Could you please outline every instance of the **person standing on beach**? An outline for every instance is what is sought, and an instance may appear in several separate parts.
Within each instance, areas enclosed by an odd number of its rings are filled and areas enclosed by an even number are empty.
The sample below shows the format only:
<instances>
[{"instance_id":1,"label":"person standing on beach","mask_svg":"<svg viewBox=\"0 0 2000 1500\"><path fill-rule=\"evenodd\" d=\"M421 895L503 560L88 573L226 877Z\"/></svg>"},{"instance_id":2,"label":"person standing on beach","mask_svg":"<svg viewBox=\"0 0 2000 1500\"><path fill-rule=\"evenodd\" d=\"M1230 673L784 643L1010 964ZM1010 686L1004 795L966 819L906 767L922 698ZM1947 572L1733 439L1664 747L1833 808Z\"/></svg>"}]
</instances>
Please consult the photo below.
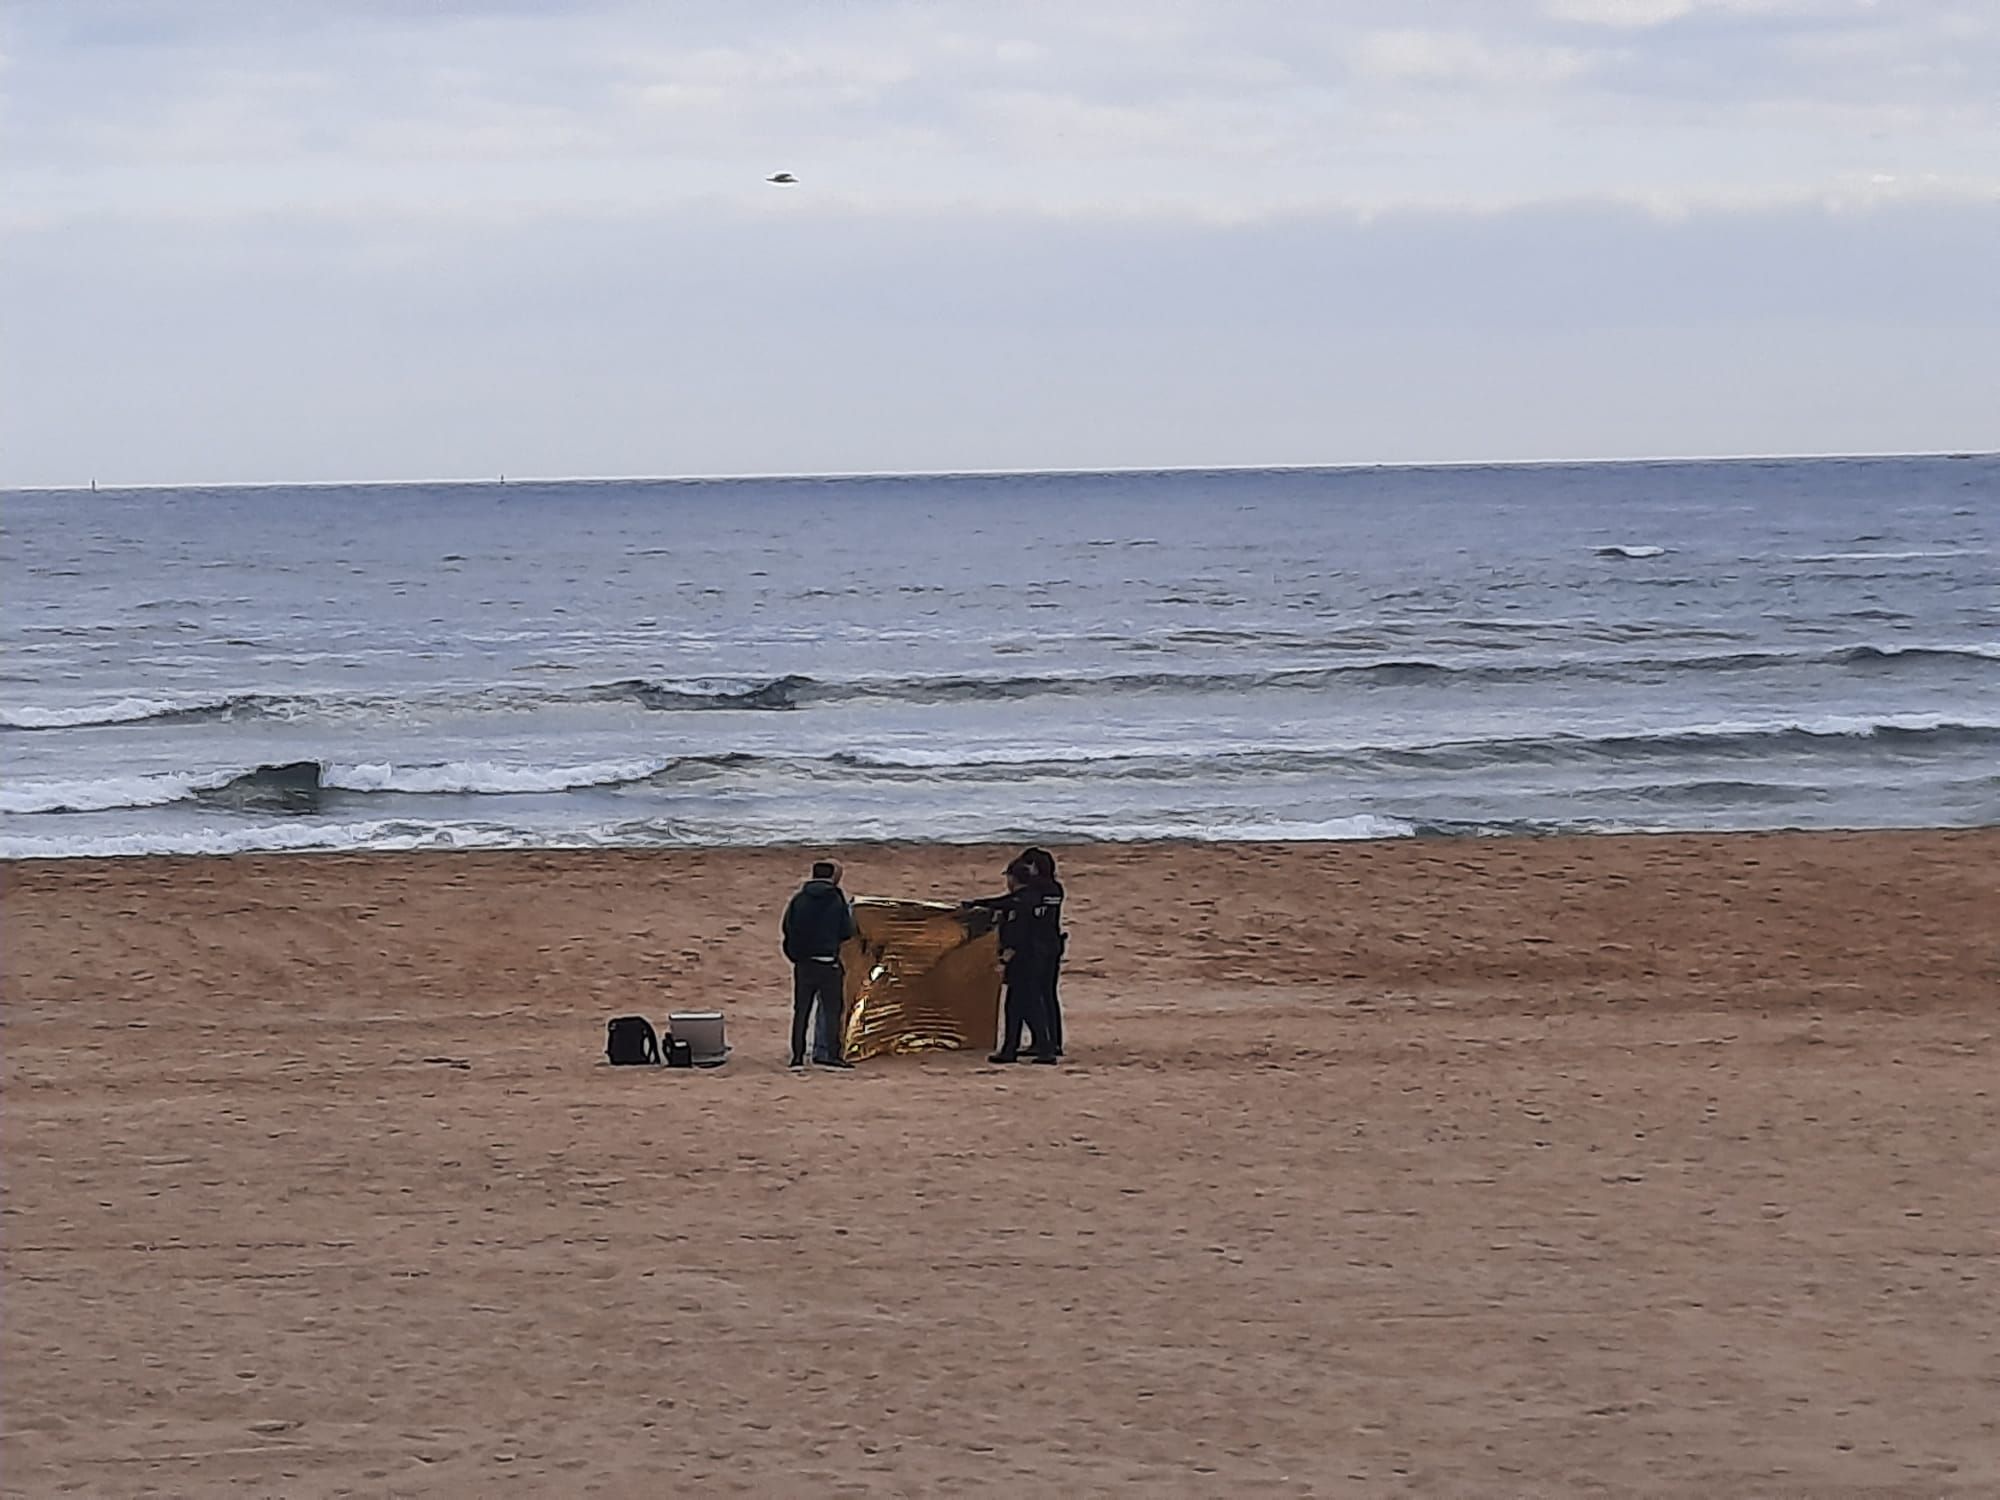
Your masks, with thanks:
<instances>
[{"instance_id":1,"label":"person standing on beach","mask_svg":"<svg viewBox=\"0 0 2000 1500\"><path fill-rule=\"evenodd\" d=\"M1035 1062L1052 1065L1058 1061L1055 1034L1049 1010L1049 998L1060 950L1063 891L1057 880L1019 858L1006 867L1007 894L964 902L964 908L991 913L997 929L1005 986L1004 1028L999 1050L988 1059L995 1064L1017 1063L1024 1028L1031 1034Z\"/></svg>"},{"instance_id":2,"label":"person standing on beach","mask_svg":"<svg viewBox=\"0 0 2000 1500\"><path fill-rule=\"evenodd\" d=\"M1052 1049L1059 1058L1064 1052L1064 1027L1059 995L1060 970L1067 944L1067 931L1058 930L1055 957L1050 968L1046 997L1046 1017L1051 1036ZM1052 852L1039 847L1029 847L1018 857L1019 861L1052 884L1057 882L1056 863Z\"/></svg>"},{"instance_id":3,"label":"person standing on beach","mask_svg":"<svg viewBox=\"0 0 2000 1500\"><path fill-rule=\"evenodd\" d=\"M844 972L840 957L842 947L856 932L852 911L840 886L841 866L827 859L813 863L809 880L790 898L782 922L783 950L795 969L790 1067L803 1068L815 1007L821 1019L812 1061L822 1066L852 1068L841 1054L844 999Z\"/></svg>"}]
</instances>

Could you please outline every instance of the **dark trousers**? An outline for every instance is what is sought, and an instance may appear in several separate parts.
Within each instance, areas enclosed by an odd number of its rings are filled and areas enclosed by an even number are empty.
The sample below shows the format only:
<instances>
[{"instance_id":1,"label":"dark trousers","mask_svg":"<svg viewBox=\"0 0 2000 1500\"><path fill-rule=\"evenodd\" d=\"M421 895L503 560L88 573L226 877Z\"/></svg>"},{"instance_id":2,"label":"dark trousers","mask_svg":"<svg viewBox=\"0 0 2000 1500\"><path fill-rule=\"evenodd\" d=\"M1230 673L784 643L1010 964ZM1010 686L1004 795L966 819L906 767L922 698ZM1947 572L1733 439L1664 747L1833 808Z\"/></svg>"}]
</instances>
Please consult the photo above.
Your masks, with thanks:
<instances>
[{"instance_id":1,"label":"dark trousers","mask_svg":"<svg viewBox=\"0 0 2000 1500\"><path fill-rule=\"evenodd\" d=\"M839 963L803 962L794 964L794 1006L790 1053L795 1061L805 1056L815 1005L820 1010L820 1027L814 1050L814 1060L823 1062L839 1055L842 1043L844 969Z\"/></svg>"},{"instance_id":2,"label":"dark trousers","mask_svg":"<svg viewBox=\"0 0 2000 1500\"><path fill-rule=\"evenodd\" d=\"M1048 967L1048 1043L1054 1052L1062 1053L1062 997L1058 992L1062 983L1062 959L1059 955L1055 962ZM1042 1041L1042 1032L1035 1032L1036 1043ZM1069 948L1068 940L1064 940L1063 948Z\"/></svg>"},{"instance_id":3,"label":"dark trousers","mask_svg":"<svg viewBox=\"0 0 2000 1500\"><path fill-rule=\"evenodd\" d=\"M1000 1053L1009 1057L1018 1055L1024 1027L1031 1035L1036 1056L1055 1056L1059 1048L1052 1004L1056 968L1052 962L1031 962L1011 964L1005 972L1006 992Z\"/></svg>"}]
</instances>

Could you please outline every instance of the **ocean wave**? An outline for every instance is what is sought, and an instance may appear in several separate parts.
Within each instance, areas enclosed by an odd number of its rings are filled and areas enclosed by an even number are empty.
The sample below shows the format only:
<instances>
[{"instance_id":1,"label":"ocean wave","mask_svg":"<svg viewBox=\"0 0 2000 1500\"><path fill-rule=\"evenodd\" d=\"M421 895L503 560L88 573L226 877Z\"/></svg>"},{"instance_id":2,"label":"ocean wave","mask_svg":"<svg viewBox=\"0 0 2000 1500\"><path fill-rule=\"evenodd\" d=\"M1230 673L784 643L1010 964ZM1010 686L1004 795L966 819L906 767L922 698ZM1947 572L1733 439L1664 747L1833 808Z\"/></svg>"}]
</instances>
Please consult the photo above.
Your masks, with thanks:
<instances>
[{"instance_id":1,"label":"ocean wave","mask_svg":"<svg viewBox=\"0 0 2000 1500\"><path fill-rule=\"evenodd\" d=\"M0 729L33 730L106 727L124 725L238 721L258 719L298 720L313 717L391 711L412 701L389 694L351 695L288 695L253 691L206 697L170 699L125 698L108 703L47 708L0 709Z\"/></svg>"},{"instance_id":2,"label":"ocean wave","mask_svg":"<svg viewBox=\"0 0 2000 1500\"><path fill-rule=\"evenodd\" d=\"M878 701L923 704L997 702L1048 697L1081 698L1179 694L1207 696L1362 687L1500 683L1549 679L1624 681L1636 676L1747 672L1833 665L1881 670L1941 663L2000 663L2000 644L1866 642L1837 648L1698 651L1496 661L1487 656L1386 655L1307 666L1209 670L887 676L824 680L797 673L766 679L617 680L579 687L504 685L406 694L283 694L248 692L202 698L162 699L131 697L93 705L0 708L0 730L37 731L113 726L261 720L308 723L330 718L352 722L433 712L524 712L581 703L632 703L654 712L704 711L787 712L815 707Z\"/></svg>"},{"instance_id":3,"label":"ocean wave","mask_svg":"<svg viewBox=\"0 0 2000 1500\"><path fill-rule=\"evenodd\" d=\"M0 788L0 814L70 813L162 806L191 797L201 783L195 776L173 773L149 775L110 776L98 779L75 779L24 783L13 780Z\"/></svg>"},{"instance_id":4,"label":"ocean wave","mask_svg":"<svg viewBox=\"0 0 2000 1500\"><path fill-rule=\"evenodd\" d=\"M1168 749L1088 748L1043 744L996 750L988 746L898 746L817 754L732 752L668 757L632 757L567 764L525 764L488 760L420 762L300 762L293 766L196 770L10 783L0 790L0 814L93 812L158 807L186 800L262 812L283 771L312 788L288 810L319 811L323 793L345 800L400 795L503 797L673 784L724 775L751 784L805 780L962 783L1251 781L1271 777L1474 772L1514 767L1757 759L1778 755L1924 755L2000 745L2000 721L1907 714L1718 722L1660 728L1285 747Z\"/></svg>"},{"instance_id":5,"label":"ocean wave","mask_svg":"<svg viewBox=\"0 0 2000 1500\"><path fill-rule=\"evenodd\" d=\"M1785 783L1723 779L1702 779L1682 782L1649 783L1628 789L1615 789L1617 795L1626 796L1643 803L1673 806L1684 805L1708 808L1719 806L1771 806L1826 803L1833 795L1823 788Z\"/></svg>"},{"instance_id":6,"label":"ocean wave","mask_svg":"<svg viewBox=\"0 0 2000 1500\"><path fill-rule=\"evenodd\" d=\"M1391 656L1305 667L1210 671L1013 674L862 678L826 681L796 674L755 686L698 694L676 687L635 682L603 685L586 690L588 697L628 696L658 708L772 708L792 710L818 705L880 701L926 704L1003 701L1043 697L1081 697L1156 694L1222 695L1271 691L1305 691L1342 685L1404 685L1555 678L1624 679L1634 674L1733 672L1828 664L1868 664L1897 661L2000 659L2000 647L1863 645L1833 650L1759 650L1567 658L1499 663L1489 660Z\"/></svg>"},{"instance_id":7,"label":"ocean wave","mask_svg":"<svg viewBox=\"0 0 2000 1500\"><path fill-rule=\"evenodd\" d=\"M1592 734L1570 733L1471 740L1372 752L1370 758L1379 763L1466 769L1509 763L1546 765L1590 761L1703 757L1760 758L1790 750L1821 754L1830 749L1909 753L2000 745L2000 721L1965 721L1934 715L1909 714L1876 718L1834 715L1770 721L1727 721L1656 730L1632 730Z\"/></svg>"},{"instance_id":8,"label":"ocean wave","mask_svg":"<svg viewBox=\"0 0 2000 1500\"><path fill-rule=\"evenodd\" d=\"M1600 557L1639 560L1655 558L1665 555L1668 549L1662 546L1645 544L1637 545L1615 544L1600 546L1594 549L1594 554Z\"/></svg>"},{"instance_id":9,"label":"ocean wave","mask_svg":"<svg viewBox=\"0 0 2000 1500\"><path fill-rule=\"evenodd\" d=\"M1250 819L1228 822L1189 820L1121 821L1115 829L1063 834L1065 840L1124 843L1158 841L1186 841L1206 843L1251 842L1342 842L1410 838L1423 831L1419 823L1380 814L1362 813L1318 819Z\"/></svg>"},{"instance_id":10,"label":"ocean wave","mask_svg":"<svg viewBox=\"0 0 2000 1500\"><path fill-rule=\"evenodd\" d=\"M1286 774L1396 770L1471 770L1509 765L1712 755L1755 756L1790 750L1821 750L1843 746L1918 751L2000 744L2000 721L1962 721L1926 714L1878 718L1828 716L1809 719L1710 723L1653 730L1546 734L1335 746L1240 749L1221 747L1191 752L1114 750L1075 753L1032 747L1000 755L899 748L884 751L840 752L825 758L828 764L904 779L932 776L969 780L1242 778Z\"/></svg>"},{"instance_id":11,"label":"ocean wave","mask_svg":"<svg viewBox=\"0 0 2000 1500\"><path fill-rule=\"evenodd\" d=\"M571 766L517 765L488 761L453 762L413 765L378 763L325 767L321 784L330 789L363 793L453 794L486 795L550 793L596 787L615 787L647 780L678 764L675 758L604 760Z\"/></svg>"},{"instance_id":12,"label":"ocean wave","mask_svg":"<svg viewBox=\"0 0 2000 1500\"><path fill-rule=\"evenodd\" d=\"M499 849L783 847L834 837L841 843L905 843L937 836L914 824L865 818L830 833L821 819L811 828L715 829L651 819L561 828L536 828L500 823L375 818L76 834L0 833L0 860ZM1076 831L980 825L953 833L954 842L1128 843L1161 840L1205 842L1318 842L1411 837L1421 830L1413 822L1371 814L1313 820L1257 820L1228 825L1163 820Z\"/></svg>"},{"instance_id":13,"label":"ocean wave","mask_svg":"<svg viewBox=\"0 0 2000 1500\"><path fill-rule=\"evenodd\" d=\"M268 823L242 828L147 829L116 833L66 834L0 834L0 860L225 855L237 854L609 846L616 841L594 839L584 833L543 834L507 825L374 819L369 820Z\"/></svg>"},{"instance_id":14,"label":"ocean wave","mask_svg":"<svg viewBox=\"0 0 2000 1500\"><path fill-rule=\"evenodd\" d=\"M1833 660L1850 665L1865 665L1927 660L2000 662L2000 644L1974 643L1957 645L1938 645L1864 644L1838 650L1830 654Z\"/></svg>"},{"instance_id":15,"label":"ocean wave","mask_svg":"<svg viewBox=\"0 0 2000 1500\"><path fill-rule=\"evenodd\" d=\"M596 701L630 700L652 710L790 710L800 707L805 695L821 686L810 677L790 675L763 681L698 680L681 682L664 682L635 678L594 685L583 692L583 697Z\"/></svg>"},{"instance_id":16,"label":"ocean wave","mask_svg":"<svg viewBox=\"0 0 2000 1500\"><path fill-rule=\"evenodd\" d=\"M300 785L310 782L315 793L500 796L612 788L753 763L758 759L742 753L677 757L610 760L571 765L521 765L490 761L442 762L410 764L301 762L290 768L259 767L43 781L12 781L0 789L0 814L70 813L158 807L184 801L227 803L248 794L272 791L283 780L274 773L291 769Z\"/></svg>"},{"instance_id":17,"label":"ocean wave","mask_svg":"<svg viewBox=\"0 0 2000 1500\"><path fill-rule=\"evenodd\" d=\"M155 720L183 719L225 712L232 699L165 700L128 697L104 703L46 708L29 706L0 709L0 727L22 730L37 730L131 724Z\"/></svg>"},{"instance_id":18,"label":"ocean wave","mask_svg":"<svg viewBox=\"0 0 2000 1500\"><path fill-rule=\"evenodd\" d=\"M801 709L816 705L877 701L937 704L1034 698L1171 694L1221 695L1274 690L1309 690L1345 684L1402 685L1551 678L1623 678L1635 673L1729 672L1811 665L1959 659L2000 659L2000 646L1862 644L1847 648L1716 651L1499 661L1478 657L1386 655L1307 666L1209 670L884 676L829 680L794 674L765 681L718 685L626 680L583 688L579 696L596 701L628 699L656 709Z\"/></svg>"},{"instance_id":19,"label":"ocean wave","mask_svg":"<svg viewBox=\"0 0 2000 1500\"><path fill-rule=\"evenodd\" d=\"M1831 552L1799 556L1794 561L1805 563L1846 562L1853 561L1901 561L1975 558L1988 555L1984 549L1939 549L1871 550Z\"/></svg>"}]
</instances>

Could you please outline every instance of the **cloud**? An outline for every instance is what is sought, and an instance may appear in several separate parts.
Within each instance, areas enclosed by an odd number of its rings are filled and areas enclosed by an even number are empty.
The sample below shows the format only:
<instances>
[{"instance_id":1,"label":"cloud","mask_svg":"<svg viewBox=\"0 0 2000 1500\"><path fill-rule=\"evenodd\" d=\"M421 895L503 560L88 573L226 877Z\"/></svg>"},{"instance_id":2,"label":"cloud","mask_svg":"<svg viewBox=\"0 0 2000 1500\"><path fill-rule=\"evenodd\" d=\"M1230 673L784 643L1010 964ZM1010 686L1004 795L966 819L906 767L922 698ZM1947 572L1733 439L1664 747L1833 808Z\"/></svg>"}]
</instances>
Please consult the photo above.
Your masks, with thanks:
<instances>
[{"instance_id":1,"label":"cloud","mask_svg":"<svg viewBox=\"0 0 2000 1500\"><path fill-rule=\"evenodd\" d=\"M1699 9L1703 0L1545 0L1542 10L1545 15L1559 21L1622 29L1642 29L1654 27L1683 18Z\"/></svg>"},{"instance_id":2,"label":"cloud","mask_svg":"<svg viewBox=\"0 0 2000 1500\"><path fill-rule=\"evenodd\" d=\"M1495 44L1472 32L1397 29L1370 32L1360 37L1352 55L1359 73L1387 80L1447 84L1498 85L1514 88L1529 88L1560 82L1589 70L1590 55L1574 47Z\"/></svg>"},{"instance_id":3,"label":"cloud","mask_svg":"<svg viewBox=\"0 0 2000 1500\"><path fill-rule=\"evenodd\" d=\"M469 213L655 206L756 191L769 170L802 168L810 190L892 211L938 198L1060 213L1181 211L1194 220L1234 219L1319 205L1501 204L1607 195L1688 202L1842 192L1883 173L1902 181L2000 186L1991 151L2000 22L1935 0L1871 7L1854 0L1438 0L1418 28L1389 0L1313 8L1267 0L1112 0L996 8L967 1L654 5L632 3L415 5L364 0L245 7L216 0L67 0L16 8L1 43L21 61L0 83L8 116L7 213L33 223L70 213L225 215L459 204Z\"/></svg>"},{"instance_id":4,"label":"cloud","mask_svg":"<svg viewBox=\"0 0 2000 1500\"><path fill-rule=\"evenodd\" d=\"M1993 298L2000 14L1943 0L1437 0L1415 12L1393 0L1087 0L996 6L971 0L682 0L670 7L634 0L27 0L0 12L0 325L0 456L11 477L200 478L1324 460L1992 444Z\"/></svg>"},{"instance_id":5,"label":"cloud","mask_svg":"<svg viewBox=\"0 0 2000 1500\"><path fill-rule=\"evenodd\" d=\"M734 210L471 225L436 218L247 222L221 240L199 225L77 222L18 237L0 279L0 313L19 356L0 369L0 481L222 480L458 474L643 473L1419 460L1996 446L1989 392L2000 384L2000 297L1985 266L2000 206L1914 203L1868 209L1699 212L1666 222L1636 210L1577 204L1484 213L1313 214L1224 225L1160 218L1052 221L979 211L827 214L810 225Z\"/></svg>"},{"instance_id":6,"label":"cloud","mask_svg":"<svg viewBox=\"0 0 2000 1500\"><path fill-rule=\"evenodd\" d=\"M1881 0L1544 0L1541 13L1554 20L1619 29L1649 29L1701 15L1744 18L1787 17L1808 21L1876 12Z\"/></svg>"}]
</instances>

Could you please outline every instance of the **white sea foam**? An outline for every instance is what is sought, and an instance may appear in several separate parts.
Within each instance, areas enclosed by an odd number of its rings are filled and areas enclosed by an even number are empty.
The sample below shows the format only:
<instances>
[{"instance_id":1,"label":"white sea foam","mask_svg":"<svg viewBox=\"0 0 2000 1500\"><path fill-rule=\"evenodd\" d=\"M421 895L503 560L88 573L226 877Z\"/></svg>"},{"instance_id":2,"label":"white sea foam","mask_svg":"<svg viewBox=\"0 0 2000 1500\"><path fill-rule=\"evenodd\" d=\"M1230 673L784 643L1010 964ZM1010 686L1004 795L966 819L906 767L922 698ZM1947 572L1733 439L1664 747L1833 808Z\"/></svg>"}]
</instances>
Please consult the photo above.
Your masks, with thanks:
<instances>
[{"instance_id":1,"label":"white sea foam","mask_svg":"<svg viewBox=\"0 0 2000 1500\"><path fill-rule=\"evenodd\" d=\"M584 829L545 834L504 825L425 823L403 820L372 820L332 823L318 821L263 824L247 828L152 829L96 835L0 835L0 859L124 857L146 855L218 855L222 854L496 848L593 847L614 841Z\"/></svg>"},{"instance_id":2,"label":"white sea foam","mask_svg":"<svg viewBox=\"0 0 2000 1500\"><path fill-rule=\"evenodd\" d=\"M1883 657L1935 655L1971 657L2000 660L2000 643L1986 642L1926 645L1922 644L1871 644L1866 647L1867 652Z\"/></svg>"},{"instance_id":3,"label":"white sea foam","mask_svg":"<svg viewBox=\"0 0 2000 1500\"><path fill-rule=\"evenodd\" d=\"M76 835L0 834L0 860L447 849L546 849L729 844L745 847L802 842L809 831L790 827L738 828L733 837L651 821L536 829L500 824L379 819L336 822L308 821L260 824L244 828L206 827ZM1223 825L1136 823L1082 836L1100 841L1133 842L1151 840L1314 842L1403 838L1416 833L1415 824L1369 813L1329 819L1262 821ZM848 819L839 836L859 841L921 838L927 835L895 820ZM956 830L953 838L1010 840L1020 834L996 829Z\"/></svg>"},{"instance_id":4,"label":"white sea foam","mask_svg":"<svg viewBox=\"0 0 2000 1500\"><path fill-rule=\"evenodd\" d=\"M1879 717L1826 715L1770 720L1705 723L1664 730L1639 730L1602 736L1610 741L1627 738L1664 738L1754 737L1793 733L1829 738L1870 737L1885 733L1919 734L1946 731L1985 733L2000 731L2000 719L1977 720L1942 714L1894 714Z\"/></svg>"},{"instance_id":5,"label":"white sea foam","mask_svg":"<svg viewBox=\"0 0 2000 1500\"><path fill-rule=\"evenodd\" d=\"M1833 552L1800 556L1796 561L1810 563L1859 561L1892 561L1970 558L1986 555L1983 549L1923 549Z\"/></svg>"},{"instance_id":6,"label":"white sea foam","mask_svg":"<svg viewBox=\"0 0 2000 1500\"><path fill-rule=\"evenodd\" d=\"M1664 555L1668 549L1658 545L1642 544L1636 545L1614 544L1595 548L1598 556L1625 558L1639 560L1654 558Z\"/></svg>"},{"instance_id":7,"label":"white sea foam","mask_svg":"<svg viewBox=\"0 0 2000 1500\"><path fill-rule=\"evenodd\" d=\"M1417 826L1399 818L1367 813L1324 819L1284 819L1208 824L1157 822L1120 823L1112 836L1118 842L1185 840L1200 842L1337 842L1414 837ZM1106 834L1094 834L1103 841Z\"/></svg>"},{"instance_id":8,"label":"white sea foam","mask_svg":"<svg viewBox=\"0 0 2000 1500\"><path fill-rule=\"evenodd\" d=\"M0 814L79 812L162 806L182 799L207 782L187 774L114 775L101 778L19 782L14 780L0 787Z\"/></svg>"},{"instance_id":9,"label":"white sea foam","mask_svg":"<svg viewBox=\"0 0 2000 1500\"><path fill-rule=\"evenodd\" d=\"M452 762L424 765L377 763L327 766L322 778L324 787L363 792L396 792L416 794L513 794L557 792L594 786L612 786L641 780L667 768L673 762L659 758L597 761L574 766L513 765L489 761Z\"/></svg>"},{"instance_id":10,"label":"white sea foam","mask_svg":"<svg viewBox=\"0 0 2000 1500\"><path fill-rule=\"evenodd\" d=\"M45 708L31 706L0 709L0 726L21 729L41 729L134 723L170 714L220 707L219 699L181 699L169 700L126 697L107 703Z\"/></svg>"},{"instance_id":11,"label":"white sea foam","mask_svg":"<svg viewBox=\"0 0 2000 1500\"><path fill-rule=\"evenodd\" d=\"M1123 760L1129 752L1117 746L1093 748L1047 743L1023 746L984 744L929 750L895 743L880 751L843 751L833 757L831 763L856 769L895 771L948 770L968 766L1017 767L1030 768L1039 765L1072 765L1079 762Z\"/></svg>"}]
</instances>

